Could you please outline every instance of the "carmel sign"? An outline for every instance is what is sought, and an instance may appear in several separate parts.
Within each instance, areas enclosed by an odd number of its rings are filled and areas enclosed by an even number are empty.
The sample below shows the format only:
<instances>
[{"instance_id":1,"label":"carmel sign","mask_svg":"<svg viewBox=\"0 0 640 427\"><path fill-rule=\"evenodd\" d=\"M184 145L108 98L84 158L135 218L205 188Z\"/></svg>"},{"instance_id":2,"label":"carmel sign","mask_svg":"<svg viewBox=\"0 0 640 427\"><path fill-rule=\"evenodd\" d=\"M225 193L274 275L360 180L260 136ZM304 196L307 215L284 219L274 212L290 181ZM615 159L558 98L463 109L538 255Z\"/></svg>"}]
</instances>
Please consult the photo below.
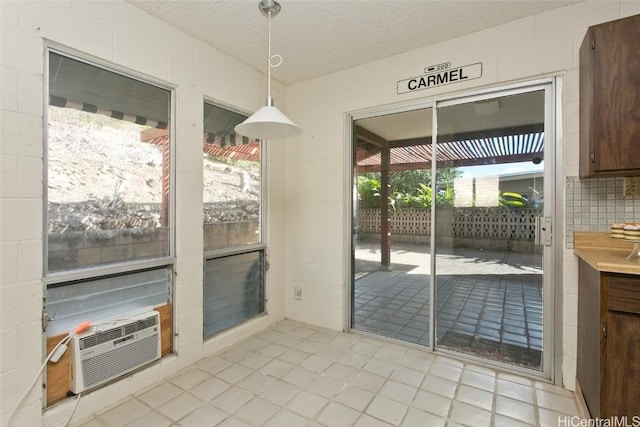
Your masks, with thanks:
<instances>
[{"instance_id":1,"label":"carmel sign","mask_svg":"<svg viewBox=\"0 0 640 427\"><path fill-rule=\"evenodd\" d=\"M476 79L482 76L482 64L478 63L455 68L451 68L451 64L448 62L424 68L424 75L398 81L397 86L397 93L400 94L421 90L462 81Z\"/></svg>"}]
</instances>

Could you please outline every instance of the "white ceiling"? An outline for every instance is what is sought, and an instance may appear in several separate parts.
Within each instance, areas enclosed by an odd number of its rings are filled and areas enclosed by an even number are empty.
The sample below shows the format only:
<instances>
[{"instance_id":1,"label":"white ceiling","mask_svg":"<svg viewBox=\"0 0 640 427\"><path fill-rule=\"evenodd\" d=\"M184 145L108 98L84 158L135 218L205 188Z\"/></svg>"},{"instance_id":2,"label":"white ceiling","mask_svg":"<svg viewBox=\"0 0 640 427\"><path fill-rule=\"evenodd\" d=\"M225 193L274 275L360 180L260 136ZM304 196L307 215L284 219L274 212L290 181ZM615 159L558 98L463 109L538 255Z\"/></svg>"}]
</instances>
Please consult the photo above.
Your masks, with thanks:
<instances>
[{"instance_id":1,"label":"white ceiling","mask_svg":"<svg viewBox=\"0 0 640 427\"><path fill-rule=\"evenodd\" d=\"M393 55L458 37L518 19L576 3L583 0L459 0L279 0L283 10L272 20L272 54L280 54L284 60L281 66L272 70L272 77L285 84L291 84ZM128 0L133 4L166 22L204 41L260 71L267 72L267 18L258 10L258 0L183 0L179 1L161 0Z\"/></svg>"}]
</instances>

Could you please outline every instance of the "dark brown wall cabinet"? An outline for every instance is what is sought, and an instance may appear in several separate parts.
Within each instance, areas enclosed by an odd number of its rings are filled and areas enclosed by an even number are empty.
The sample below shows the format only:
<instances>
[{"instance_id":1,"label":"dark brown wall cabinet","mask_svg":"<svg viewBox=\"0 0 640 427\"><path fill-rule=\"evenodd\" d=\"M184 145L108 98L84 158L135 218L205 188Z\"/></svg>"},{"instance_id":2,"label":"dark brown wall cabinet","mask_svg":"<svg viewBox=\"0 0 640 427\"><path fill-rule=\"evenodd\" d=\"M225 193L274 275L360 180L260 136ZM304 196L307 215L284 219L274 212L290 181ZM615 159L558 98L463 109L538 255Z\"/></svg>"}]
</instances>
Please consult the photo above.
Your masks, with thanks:
<instances>
[{"instance_id":1,"label":"dark brown wall cabinet","mask_svg":"<svg viewBox=\"0 0 640 427\"><path fill-rule=\"evenodd\" d=\"M615 176L640 176L640 14L629 17L589 27L580 49L580 177Z\"/></svg>"},{"instance_id":2,"label":"dark brown wall cabinet","mask_svg":"<svg viewBox=\"0 0 640 427\"><path fill-rule=\"evenodd\" d=\"M591 417L607 418L627 416L629 420L640 414L640 276L599 272L580 259L579 275L577 378Z\"/></svg>"}]
</instances>

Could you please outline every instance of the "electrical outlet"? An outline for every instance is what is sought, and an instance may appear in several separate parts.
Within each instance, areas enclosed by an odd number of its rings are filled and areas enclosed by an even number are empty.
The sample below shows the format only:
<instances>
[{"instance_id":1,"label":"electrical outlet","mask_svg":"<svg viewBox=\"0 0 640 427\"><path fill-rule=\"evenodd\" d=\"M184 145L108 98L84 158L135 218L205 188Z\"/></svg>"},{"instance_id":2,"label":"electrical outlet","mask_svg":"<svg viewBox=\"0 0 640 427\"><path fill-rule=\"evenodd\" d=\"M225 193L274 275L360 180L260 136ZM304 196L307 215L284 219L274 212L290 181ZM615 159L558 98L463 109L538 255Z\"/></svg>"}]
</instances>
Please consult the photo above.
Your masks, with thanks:
<instances>
[{"instance_id":1,"label":"electrical outlet","mask_svg":"<svg viewBox=\"0 0 640 427\"><path fill-rule=\"evenodd\" d=\"M303 299L302 298L302 288L298 287L294 287L294 299L299 300Z\"/></svg>"}]
</instances>

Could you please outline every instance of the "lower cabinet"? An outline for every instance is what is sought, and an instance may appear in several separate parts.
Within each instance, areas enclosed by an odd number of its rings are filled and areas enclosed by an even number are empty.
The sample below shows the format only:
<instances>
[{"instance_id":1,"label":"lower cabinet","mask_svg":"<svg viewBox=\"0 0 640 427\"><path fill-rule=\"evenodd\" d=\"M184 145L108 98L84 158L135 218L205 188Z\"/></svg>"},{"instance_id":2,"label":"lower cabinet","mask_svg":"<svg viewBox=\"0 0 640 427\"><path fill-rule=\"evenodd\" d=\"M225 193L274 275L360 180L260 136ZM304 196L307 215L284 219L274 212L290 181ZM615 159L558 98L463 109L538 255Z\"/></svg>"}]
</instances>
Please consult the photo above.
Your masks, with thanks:
<instances>
[{"instance_id":1,"label":"lower cabinet","mask_svg":"<svg viewBox=\"0 0 640 427\"><path fill-rule=\"evenodd\" d=\"M594 269L581 260L579 273L577 378L583 393L584 398L592 418L629 417L640 416L640 276L600 272Z\"/></svg>"}]
</instances>

